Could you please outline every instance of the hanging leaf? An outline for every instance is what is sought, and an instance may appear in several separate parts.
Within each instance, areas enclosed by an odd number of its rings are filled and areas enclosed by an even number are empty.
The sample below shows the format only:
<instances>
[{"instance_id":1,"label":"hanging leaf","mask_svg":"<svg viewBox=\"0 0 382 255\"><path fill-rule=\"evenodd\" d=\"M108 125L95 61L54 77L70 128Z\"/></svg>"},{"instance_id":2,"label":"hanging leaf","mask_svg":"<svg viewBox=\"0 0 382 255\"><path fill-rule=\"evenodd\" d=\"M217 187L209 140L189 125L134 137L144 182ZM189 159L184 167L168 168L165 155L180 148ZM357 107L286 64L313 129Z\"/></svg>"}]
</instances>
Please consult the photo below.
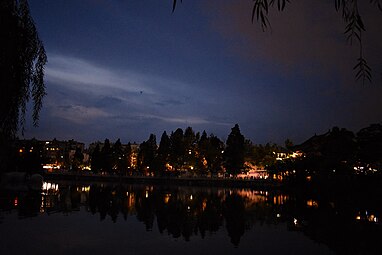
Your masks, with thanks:
<instances>
[{"instance_id":1,"label":"hanging leaf","mask_svg":"<svg viewBox=\"0 0 382 255\"><path fill-rule=\"evenodd\" d=\"M174 12L176 7L177 1L178 0L173 0L173 3L172 12ZM182 0L179 1L182 3Z\"/></svg>"},{"instance_id":2,"label":"hanging leaf","mask_svg":"<svg viewBox=\"0 0 382 255\"><path fill-rule=\"evenodd\" d=\"M364 84L366 80L367 79L370 83L372 79L371 70L371 69L364 58L361 57L356 60L358 61L357 64L353 67L353 71L354 70L357 72L355 77L357 81L361 79Z\"/></svg>"}]
</instances>

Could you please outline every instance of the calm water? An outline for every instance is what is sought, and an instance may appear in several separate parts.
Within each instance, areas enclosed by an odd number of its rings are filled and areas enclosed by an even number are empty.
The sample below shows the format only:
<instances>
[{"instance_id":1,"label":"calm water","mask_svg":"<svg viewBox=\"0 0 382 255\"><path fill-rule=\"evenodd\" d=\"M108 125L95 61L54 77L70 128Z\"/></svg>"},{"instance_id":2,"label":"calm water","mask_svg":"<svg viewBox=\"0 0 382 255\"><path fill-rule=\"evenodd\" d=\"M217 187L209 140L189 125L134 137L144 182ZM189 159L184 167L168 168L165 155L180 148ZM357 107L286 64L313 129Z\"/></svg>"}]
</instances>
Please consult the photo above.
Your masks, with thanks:
<instances>
[{"instance_id":1,"label":"calm water","mask_svg":"<svg viewBox=\"0 0 382 255\"><path fill-rule=\"evenodd\" d=\"M372 203L358 203L348 199L314 197L306 194L290 194L272 190L234 189L224 189L220 188L129 185L82 185L71 183L45 183L43 192L0 192L0 254L183 254L382 254L378 244L381 240L382 227L379 221L379 206Z\"/></svg>"}]
</instances>

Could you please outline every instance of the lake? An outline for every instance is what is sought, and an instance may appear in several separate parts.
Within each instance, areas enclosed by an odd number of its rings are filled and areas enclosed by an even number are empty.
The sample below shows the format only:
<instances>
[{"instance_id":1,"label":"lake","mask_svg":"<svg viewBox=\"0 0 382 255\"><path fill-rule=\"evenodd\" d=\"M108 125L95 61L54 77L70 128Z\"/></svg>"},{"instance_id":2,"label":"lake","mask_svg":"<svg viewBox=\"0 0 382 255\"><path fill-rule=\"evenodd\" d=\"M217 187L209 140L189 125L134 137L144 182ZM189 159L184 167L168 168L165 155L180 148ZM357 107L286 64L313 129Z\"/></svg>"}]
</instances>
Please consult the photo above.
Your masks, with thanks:
<instances>
[{"instance_id":1,"label":"lake","mask_svg":"<svg viewBox=\"0 0 382 255\"><path fill-rule=\"evenodd\" d=\"M313 192L269 190L210 187L196 187L167 185L141 185L102 183L97 184L58 181L44 183L42 191L0 191L0 254L183 254L382 254L380 244L382 233L380 204L370 199L354 198L332 195L319 196Z\"/></svg>"}]
</instances>

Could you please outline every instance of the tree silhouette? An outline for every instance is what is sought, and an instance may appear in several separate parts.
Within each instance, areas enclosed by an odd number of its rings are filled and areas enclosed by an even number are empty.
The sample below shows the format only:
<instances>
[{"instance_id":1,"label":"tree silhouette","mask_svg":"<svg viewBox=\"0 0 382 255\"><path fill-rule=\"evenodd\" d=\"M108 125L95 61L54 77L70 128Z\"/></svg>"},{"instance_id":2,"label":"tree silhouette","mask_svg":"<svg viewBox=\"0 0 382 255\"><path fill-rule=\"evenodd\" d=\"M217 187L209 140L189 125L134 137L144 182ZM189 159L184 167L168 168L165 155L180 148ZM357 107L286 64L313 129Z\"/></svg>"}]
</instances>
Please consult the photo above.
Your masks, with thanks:
<instances>
[{"instance_id":1,"label":"tree silhouette","mask_svg":"<svg viewBox=\"0 0 382 255\"><path fill-rule=\"evenodd\" d=\"M244 142L244 136L241 134L238 123L231 130L231 132L228 137L226 145L226 148L224 152L225 162L225 166L228 173L234 175L234 176L241 172L243 168L244 164L244 147L245 149Z\"/></svg>"},{"instance_id":2,"label":"tree silhouette","mask_svg":"<svg viewBox=\"0 0 382 255\"><path fill-rule=\"evenodd\" d=\"M105 139L103 147L101 151L101 165L102 171L107 171L105 172L111 173L112 169L112 152L110 143L109 139Z\"/></svg>"},{"instance_id":3,"label":"tree silhouette","mask_svg":"<svg viewBox=\"0 0 382 255\"><path fill-rule=\"evenodd\" d=\"M305 155L297 161L296 168L297 172L300 176L299 177L303 176L306 169L320 170L316 173L325 176L334 172L350 173L356 160L357 146L357 142L353 133L343 128L334 127L326 133L321 135L315 135L303 143L294 147L295 149L303 151Z\"/></svg>"},{"instance_id":4,"label":"tree silhouette","mask_svg":"<svg viewBox=\"0 0 382 255\"><path fill-rule=\"evenodd\" d=\"M75 171L79 171L80 169L81 164L83 163L84 157L83 152L82 154L81 148L76 148L75 153L72 160L72 170Z\"/></svg>"},{"instance_id":5,"label":"tree silhouette","mask_svg":"<svg viewBox=\"0 0 382 255\"><path fill-rule=\"evenodd\" d=\"M37 126L40 110L42 106L42 100L45 95L44 74L44 66L47 61L44 47L42 42L39 38L35 25L30 13L28 4L26 0L2 0L0 3L0 36L1 40L0 57L0 84L1 88L0 99L0 169L10 170L15 166L11 162L10 148L17 132L19 127L24 128L25 118L27 104L32 98L33 104L33 124Z\"/></svg>"},{"instance_id":6,"label":"tree silhouette","mask_svg":"<svg viewBox=\"0 0 382 255\"><path fill-rule=\"evenodd\" d=\"M97 144L91 155L91 169L94 173L98 173L100 170L102 166L101 165L101 155L100 148L99 144Z\"/></svg>"},{"instance_id":7,"label":"tree silhouette","mask_svg":"<svg viewBox=\"0 0 382 255\"><path fill-rule=\"evenodd\" d=\"M47 61L44 47L42 42L39 38L35 25L30 13L28 4L26 0L2 0L0 4L0 36L2 43L0 54L0 83L2 87L2 91L0 94L0 135L7 137L11 137L15 135L19 128L19 126L24 127L25 117L27 103L31 98L33 101L33 121L35 126L38 123L39 113L42 106L42 100L45 95L44 74L44 66Z\"/></svg>"},{"instance_id":8,"label":"tree silhouette","mask_svg":"<svg viewBox=\"0 0 382 255\"><path fill-rule=\"evenodd\" d=\"M158 148L158 152L156 162L156 172L157 170L160 175L163 175L166 169L166 165L169 161L171 146L171 141L166 132L167 131L164 131L161 137L160 143Z\"/></svg>"},{"instance_id":9,"label":"tree silhouette","mask_svg":"<svg viewBox=\"0 0 382 255\"><path fill-rule=\"evenodd\" d=\"M361 129L357 134L357 139L359 147L359 157L362 162L382 165L382 124L373 124L368 127Z\"/></svg>"},{"instance_id":10,"label":"tree silhouette","mask_svg":"<svg viewBox=\"0 0 382 255\"><path fill-rule=\"evenodd\" d=\"M185 153L186 148L185 148L183 131L180 127L174 132L172 132L170 137L171 143L171 155L170 157L171 161L171 165L176 169L174 170L178 170L183 166Z\"/></svg>"},{"instance_id":11,"label":"tree silhouette","mask_svg":"<svg viewBox=\"0 0 382 255\"><path fill-rule=\"evenodd\" d=\"M112 152L113 158L112 157L113 163L113 169L119 174L125 174L126 172L127 167L128 163L124 148L122 146L120 139L118 139L114 144L112 148Z\"/></svg>"},{"instance_id":12,"label":"tree silhouette","mask_svg":"<svg viewBox=\"0 0 382 255\"><path fill-rule=\"evenodd\" d=\"M184 162L189 166L190 166L194 167L196 164L196 159L195 150L197 142L197 136L193 130L192 127L188 127L185 129L184 136L184 141L185 153Z\"/></svg>"},{"instance_id":13,"label":"tree silhouette","mask_svg":"<svg viewBox=\"0 0 382 255\"><path fill-rule=\"evenodd\" d=\"M284 145L285 143L285 148L289 150L291 150L293 148L293 144L292 140L290 140L289 138L285 140Z\"/></svg>"},{"instance_id":14,"label":"tree silhouette","mask_svg":"<svg viewBox=\"0 0 382 255\"><path fill-rule=\"evenodd\" d=\"M197 167L198 165L199 174L204 175L207 173L208 169L207 162L206 162L208 147L208 139L206 131L204 130L198 142L198 162Z\"/></svg>"},{"instance_id":15,"label":"tree silhouette","mask_svg":"<svg viewBox=\"0 0 382 255\"><path fill-rule=\"evenodd\" d=\"M132 154L133 154L132 150L132 146L130 142L129 142L125 148L126 165L127 169L125 170L127 171L126 173L127 175L131 175L133 170L132 167L133 167L132 162L133 164L132 159Z\"/></svg>"},{"instance_id":16,"label":"tree silhouette","mask_svg":"<svg viewBox=\"0 0 382 255\"><path fill-rule=\"evenodd\" d=\"M157 152L156 136L154 134L150 134L149 139L145 141L140 144L140 149L138 155L138 170L142 172L141 173L146 175L147 174L153 172L155 167L155 160Z\"/></svg>"},{"instance_id":17,"label":"tree silhouette","mask_svg":"<svg viewBox=\"0 0 382 255\"><path fill-rule=\"evenodd\" d=\"M211 134L209 138L208 139L208 145L206 153L206 157L208 169L211 173L212 174L217 174L221 168L222 160L222 152L224 149L224 145L222 141L217 137L212 134Z\"/></svg>"}]
</instances>

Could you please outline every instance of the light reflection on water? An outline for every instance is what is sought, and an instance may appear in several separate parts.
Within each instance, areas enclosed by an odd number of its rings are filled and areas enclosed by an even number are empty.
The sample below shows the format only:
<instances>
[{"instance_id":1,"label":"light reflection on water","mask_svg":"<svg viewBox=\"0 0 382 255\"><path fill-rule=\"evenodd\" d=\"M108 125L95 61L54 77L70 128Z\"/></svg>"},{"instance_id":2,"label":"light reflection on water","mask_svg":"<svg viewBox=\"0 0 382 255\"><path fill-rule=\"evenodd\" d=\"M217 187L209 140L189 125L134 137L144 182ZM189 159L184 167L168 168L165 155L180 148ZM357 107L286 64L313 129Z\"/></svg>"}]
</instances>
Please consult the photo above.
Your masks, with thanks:
<instances>
[{"instance_id":1,"label":"light reflection on water","mask_svg":"<svg viewBox=\"0 0 382 255\"><path fill-rule=\"evenodd\" d=\"M375 242L378 235L382 234L378 211L371 209L348 208L344 211L335 202L319 198L314 198L272 190L234 189L140 185L77 185L70 183L45 183L41 192L1 192L0 227L1 237L0 254L19 253L28 249L36 249L36 242L48 241L62 254L79 250L91 250L96 254L102 254L106 251L113 251L113 254L126 254L126 250L134 247L134 254L166 253L178 250L186 254L206 254L211 252L210 247L223 254L239 254L259 252L263 254L330 254L339 253L350 254L379 252ZM36 239L35 232L41 234L39 241ZM20 242L26 245L21 247L14 244Z\"/></svg>"}]
</instances>

